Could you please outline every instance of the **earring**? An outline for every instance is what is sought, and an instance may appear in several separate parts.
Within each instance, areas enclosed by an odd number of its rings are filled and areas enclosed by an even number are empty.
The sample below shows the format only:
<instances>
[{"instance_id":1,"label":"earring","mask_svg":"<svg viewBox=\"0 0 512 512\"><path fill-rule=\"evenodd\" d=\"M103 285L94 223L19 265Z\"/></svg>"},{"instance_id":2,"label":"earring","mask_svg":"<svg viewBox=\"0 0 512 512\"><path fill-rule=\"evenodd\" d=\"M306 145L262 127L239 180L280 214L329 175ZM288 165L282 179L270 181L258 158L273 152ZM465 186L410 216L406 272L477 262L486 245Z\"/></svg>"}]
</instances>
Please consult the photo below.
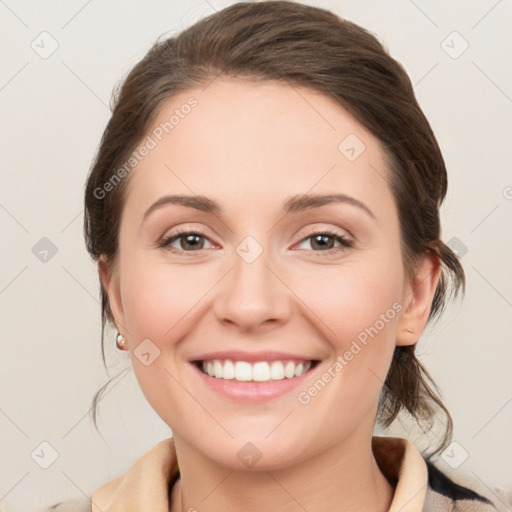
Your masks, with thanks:
<instances>
[{"instance_id":1,"label":"earring","mask_svg":"<svg viewBox=\"0 0 512 512\"><path fill-rule=\"evenodd\" d=\"M118 333L116 339L116 347L120 350L125 350L126 340L124 336L120 333Z\"/></svg>"},{"instance_id":2,"label":"earring","mask_svg":"<svg viewBox=\"0 0 512 512\"><path fill-rule=\"evenodd\" d=\"M406 330L408 331L406 332L413 333L416 331L414 328L407 328Z\"/></svg>"}]
</instances>

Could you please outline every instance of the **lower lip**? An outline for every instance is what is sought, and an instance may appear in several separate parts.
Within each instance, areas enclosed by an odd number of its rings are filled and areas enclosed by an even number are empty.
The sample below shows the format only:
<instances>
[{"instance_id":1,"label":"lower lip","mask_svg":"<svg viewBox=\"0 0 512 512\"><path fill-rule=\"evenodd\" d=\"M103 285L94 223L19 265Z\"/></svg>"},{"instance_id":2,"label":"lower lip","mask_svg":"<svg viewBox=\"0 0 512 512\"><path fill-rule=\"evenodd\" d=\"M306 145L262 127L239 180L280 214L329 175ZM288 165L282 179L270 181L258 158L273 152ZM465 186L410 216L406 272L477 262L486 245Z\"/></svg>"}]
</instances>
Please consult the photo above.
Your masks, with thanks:
<instances>
[{"instance_id":1,"label":"lower lip","mask_svg":"<svg viewBox=\"0 0 512 512\"><path fill-rule=\"evenodd\" d=\"M287 378L280 380L264 382L253 382L255 381L243 382L237 381L233 379L229 380L212 377L202 372L195 364L191 363L192 367L206 385L218 393L229 398L242 400L248 402L258 402L276 398L290 392L295 388L303 384L305 379L308 378L316 366L310 369L304 374L299 377L295 377L291 379Z\"/></svg>"}]
</instances>

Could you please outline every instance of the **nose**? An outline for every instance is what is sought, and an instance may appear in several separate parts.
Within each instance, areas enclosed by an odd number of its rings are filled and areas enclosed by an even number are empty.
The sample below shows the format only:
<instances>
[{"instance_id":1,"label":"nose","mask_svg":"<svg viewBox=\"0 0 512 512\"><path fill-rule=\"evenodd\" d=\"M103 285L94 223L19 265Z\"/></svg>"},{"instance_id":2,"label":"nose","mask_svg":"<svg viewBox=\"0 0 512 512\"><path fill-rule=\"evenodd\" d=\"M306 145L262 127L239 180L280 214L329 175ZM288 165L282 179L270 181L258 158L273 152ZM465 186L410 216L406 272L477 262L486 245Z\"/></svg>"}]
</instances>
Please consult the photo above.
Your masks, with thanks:
<instances>
[{"instance_id":1,"label":"nose","mask_svg":"<svg viewBox=\"0 0 512 512\"><path fill-rule=\"evenodd\" d=\"M291 293L283 278L275 268L267 252L264 250L254 261L245 257L244 253L235 251L232 260L233 264L231 270L222 281L222 285L217 290L214 306L215 315L219 321L244 332L262 332L287 322L291 309Z\"/></svg>"}]
</instances>

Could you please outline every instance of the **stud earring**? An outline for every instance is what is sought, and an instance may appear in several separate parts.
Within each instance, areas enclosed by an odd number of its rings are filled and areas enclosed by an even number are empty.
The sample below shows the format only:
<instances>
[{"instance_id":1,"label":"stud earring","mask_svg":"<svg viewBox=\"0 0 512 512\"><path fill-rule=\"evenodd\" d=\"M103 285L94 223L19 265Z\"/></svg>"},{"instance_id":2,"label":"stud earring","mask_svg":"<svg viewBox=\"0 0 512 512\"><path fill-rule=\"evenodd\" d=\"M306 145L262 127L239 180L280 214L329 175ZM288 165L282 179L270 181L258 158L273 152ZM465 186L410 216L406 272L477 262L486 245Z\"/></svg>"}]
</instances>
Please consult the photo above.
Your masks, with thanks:
<instances>
[{"instance_id":1,"label":"stud earring","mask_svg":"<svg viewBox=\"0 0 512 512\"><path fill-rule=\"evenodd\" d=\"M120 333L118 333L116 339L116 347L120 350L125 350L126 340L124 336Z\"/></svg>"},{"instance_id":2,"label":"stud earring","mask_svg":"<svg viewBox=\"0 0 512 512\"><path fill-rule=\"evenodd\" d=\"M407 328L406 330L408 331L406 332L413 333L416 331L414 328Z\"/></svg>"}]
</instances>

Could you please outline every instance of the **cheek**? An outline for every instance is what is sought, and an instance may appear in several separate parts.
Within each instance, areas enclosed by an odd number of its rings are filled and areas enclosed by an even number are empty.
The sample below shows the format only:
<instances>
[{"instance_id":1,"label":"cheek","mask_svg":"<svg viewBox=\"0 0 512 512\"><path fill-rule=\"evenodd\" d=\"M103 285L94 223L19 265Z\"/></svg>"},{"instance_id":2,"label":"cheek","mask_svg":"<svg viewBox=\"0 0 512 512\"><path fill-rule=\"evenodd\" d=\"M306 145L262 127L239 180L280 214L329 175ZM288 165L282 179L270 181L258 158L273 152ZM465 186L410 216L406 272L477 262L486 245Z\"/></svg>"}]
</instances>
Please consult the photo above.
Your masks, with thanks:
<instances>
[{"instance_id":1,"label":"cheek","mask_svg":"<svg viewBox=\"0 0 512 512\"><path fill-rule=\"evenodd\" d=\"M325 286L319 286L318 280L313 276L302 285L303 295L309 297L308 301L322 319L324 319L334 337L330 337L338 348L343 349L348 339L354 338L376 324L379 331L390 331L392 326L396 323L401 306L400 302L402 289L403 278L401 270L394 264L380 267L374 264L363 265L357 264L331 270L323 279Z\"/></svg>"},{"instance_id":2,"label":"cheek","mask_svg":"<svg viewBox=\"0 0 512 512\"><path fill-rule=\"evenodd\" d=\"M318 279L319 275L312 275L295 283L299 297L308 297L307 306L317 317L316 322L311 314L311 319L329 342L332 349L332 361L342 358L343 371L344 377L338 381L351 380L351 389L366 390L372 394L377 393L385 379L395 347L397 323L403 308L401 302L403 286L403 273L400 260L390 255L386 258L366 262L360 261L323 271L322 279ZM348 387L344 387L343 393L349 392Z\"/></svg>"},{"instance_id":3,"label":"cheek","mask_svg":"<svg viewBox=\"0 0 512 512\"><path fill-rule=\"evenodd\" d=\"M282 299L292 303L288 328L314 337L333 363L341 356L343 369L324 396L325 404L342 402L355 407L364 403L373 404L384 382L394 349L396 325L402 306L399 302L403 288L403 274L399 254L388 253L344 260L335 265L308 264L306 273L300 264L280 267L279 274L288 287L276 288L275 293L283 293ZM148 402L158 411L166 412L169 403L178 404L183 400L183 391L172 376L180 380L182 368L180 341L194 338L194 332L200 332L200 327L221 329L212 315L213 301L220 298L215 287L227 270L221 261L178 265L153 258L142 252L120 263L122 298L134 371ZM141 342L149 339L161 355L148 367L137 361L136 348Z\"/></svg>"},{"instance_id":4,"label":"cheek","mask_svg":"<svg viewBox=\"0 0 512 512\"><path fill-rule=\"evenodd\" d=\"M290 323L303 323L305 318L317 329L321 331L339 355L349 349L352 341L357 340L366 347L372 339L394 339L394 329L401 307L400 301L403 288L403 274L399 255L391 254L379 257L342 262L338 265L310 265L306 273L290 266L281 270L282 277L294 294L284 289L280 292L288 295L282 299L294 302L293 311L298 311L304 318L289 318ZM121 263L121 289L127 332L131 333L132 349L144 339L150 339L162 350L176 343L192 331L215 297L215 285L225 272L225 267L215 262L178 265L154 260L142 254Z\"/></svg>"},{"instance_id":5,"label":"cheek","mask_svg":"<svg viewBox=\"0 0 512 512\"><path fill-rule=\"evenodd\" d=\"M161 345L164 339L166 344L175 342L181 338L190 327L190 320L195 314L195 307L200 308L208 291L215 284L215 273L206 265L171 265L160 262L152 262L150 258L146 260L139 258L131 261L126 267L122 291L123 303L128 331L131 332L136 342L146 338L153 340L155 344Z\"/></svg>"},{"instance_id":6,"label":"cheek","mask_svg":"<svg viewBox=\"0 0 512 512\"><path fill-rule=\"evenodd\" d=\"M180 384L187 381L183 376L183 362L179 348L181 340L193 333L206 300L208 290L212 288L216 281L216 274L211 269L203 269L193 265L184 266L172 265L154 261L141 255L132 259L123 267L121 262L122 297L127 328L130 335L128 339L133 369L142 391L148 401L165 422L175 425L176 417L194 410L195 404L183 390Z\"/></svg>"}]
</instances>

